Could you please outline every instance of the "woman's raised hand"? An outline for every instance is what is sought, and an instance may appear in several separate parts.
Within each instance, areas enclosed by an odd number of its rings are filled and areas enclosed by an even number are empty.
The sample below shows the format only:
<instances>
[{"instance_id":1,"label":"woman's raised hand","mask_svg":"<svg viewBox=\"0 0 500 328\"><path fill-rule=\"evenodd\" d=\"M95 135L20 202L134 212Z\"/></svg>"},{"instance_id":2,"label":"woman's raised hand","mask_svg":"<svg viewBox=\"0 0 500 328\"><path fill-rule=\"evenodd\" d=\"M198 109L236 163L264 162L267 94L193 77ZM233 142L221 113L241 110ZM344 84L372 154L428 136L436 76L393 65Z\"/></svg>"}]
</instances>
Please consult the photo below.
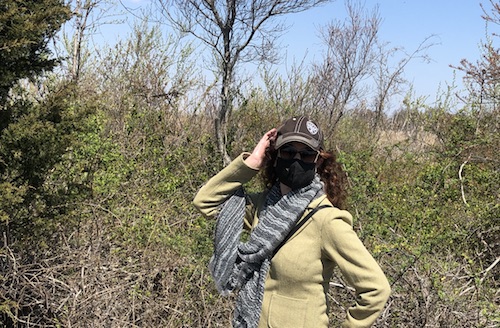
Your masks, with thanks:
<instances>
[{"instance_id":1,"label":"woman's raised hand","mask_svg":"<svg viewBox=\"0 0 500 328\"><path fill-rule=\"evenodd\" d=\"M266 151L271 145L275 141L277 134L277 130L278 129L274 128L269 131L265 133L256 146L250 156L245 159L245 163L250 167L256 169L261 169L265 164L267 160L266 155Z\"/></svg>"}]
</instances>

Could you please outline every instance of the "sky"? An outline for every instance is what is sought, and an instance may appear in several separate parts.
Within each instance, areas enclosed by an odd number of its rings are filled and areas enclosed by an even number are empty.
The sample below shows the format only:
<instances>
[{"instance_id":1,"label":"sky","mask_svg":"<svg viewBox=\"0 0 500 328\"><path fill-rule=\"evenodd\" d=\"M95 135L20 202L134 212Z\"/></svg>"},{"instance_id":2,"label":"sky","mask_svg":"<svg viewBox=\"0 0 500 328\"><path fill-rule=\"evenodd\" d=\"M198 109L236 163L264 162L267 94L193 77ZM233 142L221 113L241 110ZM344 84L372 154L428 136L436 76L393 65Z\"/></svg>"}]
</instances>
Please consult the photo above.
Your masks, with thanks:
<instances>
[{"instance_id":1,"label":"sky","mask_svg":"<svg viewBox=\"0 0 500 328\"><path fill-rule=\"evenodd\" d=\"M434 45L425 52L432 60L428 63L415 58L405 70L405 78L413 84L417 95L436 97L439 88L443 89L448 84L452 84L455 79L458 85L463 74L449 67L450 64L457 66L464 57L474 63L480 56L479 42L486 40L486 23L481 17L483 12L480 6L482 2L487 12L491 7L489 0L381 0L377 1L365 0L365 8L371 11L377 4L382 21L380 28L380 39L394 47L403 47L409 52L416 50L425 39L432 36L430 40ZM345 6L343 1L336 1L335 3L316 8L289 18L289 22L294 24L285 39L288 45L288 53L300 56L307 49L308 57L320 56L321 49L318 28L334 20L345 17ZM498 26L488 26L488 35L495 31L500 32Z\"/></svg>"},{"instance_id":2,"label":"sky","mask_svg":"<svg viewBox=\"0 0 500 328\"><path fill-rule=\"evenodd\" d=\"M419 59L414 59L405 70L405 78L413 84L415 96L435 98L439 91L454 83L460 87L463 74L448 65L459 65L460 61L465 58L474 63L480 56L480 42L493 32L500 32L500 27L490 25L486 32L486 23L481 17L483 12L479 4L483 4L488 12L491 7L490 0L363 0L364 8L370 12L376 5L382 20L379 37L391 47L402 47L408 52L414 51L428 36L434 45L426 50L426 55L432 60L428 63ZM338 0L332 3L311 9L305 12L285 16L286 23L291 28L281 37L280 42L287 59L282 65L289 65L294 59L299 61L303 59L306 63L321 59L325 46L321 44L320 29L335 20L343 20L346 15L344 0ZM121 0L122 4L130 8L138 8L147 4L152 0ZM113 29L114 33L126 33L126 28Z\"/></svg>"}]
</instances>

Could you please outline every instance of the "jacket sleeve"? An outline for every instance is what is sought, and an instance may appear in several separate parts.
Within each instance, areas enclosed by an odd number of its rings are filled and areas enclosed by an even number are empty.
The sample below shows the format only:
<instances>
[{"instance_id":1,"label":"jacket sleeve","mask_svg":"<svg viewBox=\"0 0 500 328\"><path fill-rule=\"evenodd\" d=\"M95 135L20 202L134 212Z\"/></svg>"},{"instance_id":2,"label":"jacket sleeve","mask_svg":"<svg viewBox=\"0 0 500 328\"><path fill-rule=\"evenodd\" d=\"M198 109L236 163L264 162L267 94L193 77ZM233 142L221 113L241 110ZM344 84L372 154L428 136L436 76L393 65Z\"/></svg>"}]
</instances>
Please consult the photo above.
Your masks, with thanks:
<instances>
[{"instance_id":1,"label":"jacket sleeve","mask_svg":"<svg viewBox=\"0 0 500 328\"><path fill-rule=\"evenodd\" d=\"M342 323L341 327L346 328L352 328L369 327L374 323L384 307L390 295L390 286L385 275L380 267L365 247L353 229L349 219L345 219L337 216L326 220L323 226L322 235L324 242L324 251L329 258L337 264L344 278L350 286L354 287L356 292L356 304L352 307L348 309L346 320ZM339 211L347 213L346 217L351 218L350 214L345 211Z\"/></svg>"},{"instance_id":2,"label":"jacket sleeve","mask_svg":"<svg viewBox=\"0 0 500 328\"><path fill-rule=\"evenodd\" d=\"M203 214L207 217L212 218L217 214L220 206L227 199L239 188L244 184L252 179L259 171L251 168L245 164L244 159L250 155L247 153L243 153L235 159L226 167L213 177L204 185L200 188L193 201L194 206Z\"/></svg>"}]
</instances>

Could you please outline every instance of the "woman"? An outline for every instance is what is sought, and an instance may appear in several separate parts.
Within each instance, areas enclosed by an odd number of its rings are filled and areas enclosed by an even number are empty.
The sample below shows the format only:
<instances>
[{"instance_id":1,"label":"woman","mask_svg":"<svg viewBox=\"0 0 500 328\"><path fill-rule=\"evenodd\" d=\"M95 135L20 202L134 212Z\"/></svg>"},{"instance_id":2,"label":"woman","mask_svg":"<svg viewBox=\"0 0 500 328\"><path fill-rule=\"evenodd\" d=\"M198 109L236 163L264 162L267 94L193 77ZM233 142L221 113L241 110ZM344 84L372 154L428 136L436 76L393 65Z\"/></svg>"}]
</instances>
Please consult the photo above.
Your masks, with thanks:
<instances>
[{"instance_id":1,"label":"woman","mask_svg":"<svg viewBox=\"0 0 500 328\"><path fill-rule=\"evenodd\" d=\"M233 322L233 327L309 327L313 328L328 327L328 311L327 292L334 267L338 266L347 282L356 290L356 304L348 310L342 327L370 327L381 312L390 294L390 287L383 272L352 229L352 215L343 209L345 197L344 187L345 176L332 153L323 151L323 135L317 124L305 116L290 118L278 129L272 129L265 134L251 153L243 153L202 187L194 198L194 204L206 217L217 217L214 254L210 262L210 269L220 294L238 293ZM268 187L264 192L246 195L242 187L262 170ZM241 241L242 226L251 232L246 242Z\"/></svg>"}]
</instances>

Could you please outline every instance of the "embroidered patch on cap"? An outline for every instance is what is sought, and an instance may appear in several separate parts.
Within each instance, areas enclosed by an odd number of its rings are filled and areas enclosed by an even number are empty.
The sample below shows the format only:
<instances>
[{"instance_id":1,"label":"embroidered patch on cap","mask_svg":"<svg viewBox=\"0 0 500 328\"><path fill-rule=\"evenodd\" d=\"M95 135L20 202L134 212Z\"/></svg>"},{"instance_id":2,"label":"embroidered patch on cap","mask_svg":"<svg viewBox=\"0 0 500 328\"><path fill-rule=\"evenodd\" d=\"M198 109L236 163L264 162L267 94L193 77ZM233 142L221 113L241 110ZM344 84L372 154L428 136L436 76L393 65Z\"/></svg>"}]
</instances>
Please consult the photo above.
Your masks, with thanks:
<instances>
[{"instance_id":1,"label":"embroidered patch on cap","mask_svg":"<svg viewBox=\"0 0 500 328\"><path fill-rule=\"evenodd\" d=\"M319 129L316 124L315 124L311 121L307 121L306 124L306 126L308 130L311 135L316 135L318 133Z\"/></svg>"}]
</instances>

